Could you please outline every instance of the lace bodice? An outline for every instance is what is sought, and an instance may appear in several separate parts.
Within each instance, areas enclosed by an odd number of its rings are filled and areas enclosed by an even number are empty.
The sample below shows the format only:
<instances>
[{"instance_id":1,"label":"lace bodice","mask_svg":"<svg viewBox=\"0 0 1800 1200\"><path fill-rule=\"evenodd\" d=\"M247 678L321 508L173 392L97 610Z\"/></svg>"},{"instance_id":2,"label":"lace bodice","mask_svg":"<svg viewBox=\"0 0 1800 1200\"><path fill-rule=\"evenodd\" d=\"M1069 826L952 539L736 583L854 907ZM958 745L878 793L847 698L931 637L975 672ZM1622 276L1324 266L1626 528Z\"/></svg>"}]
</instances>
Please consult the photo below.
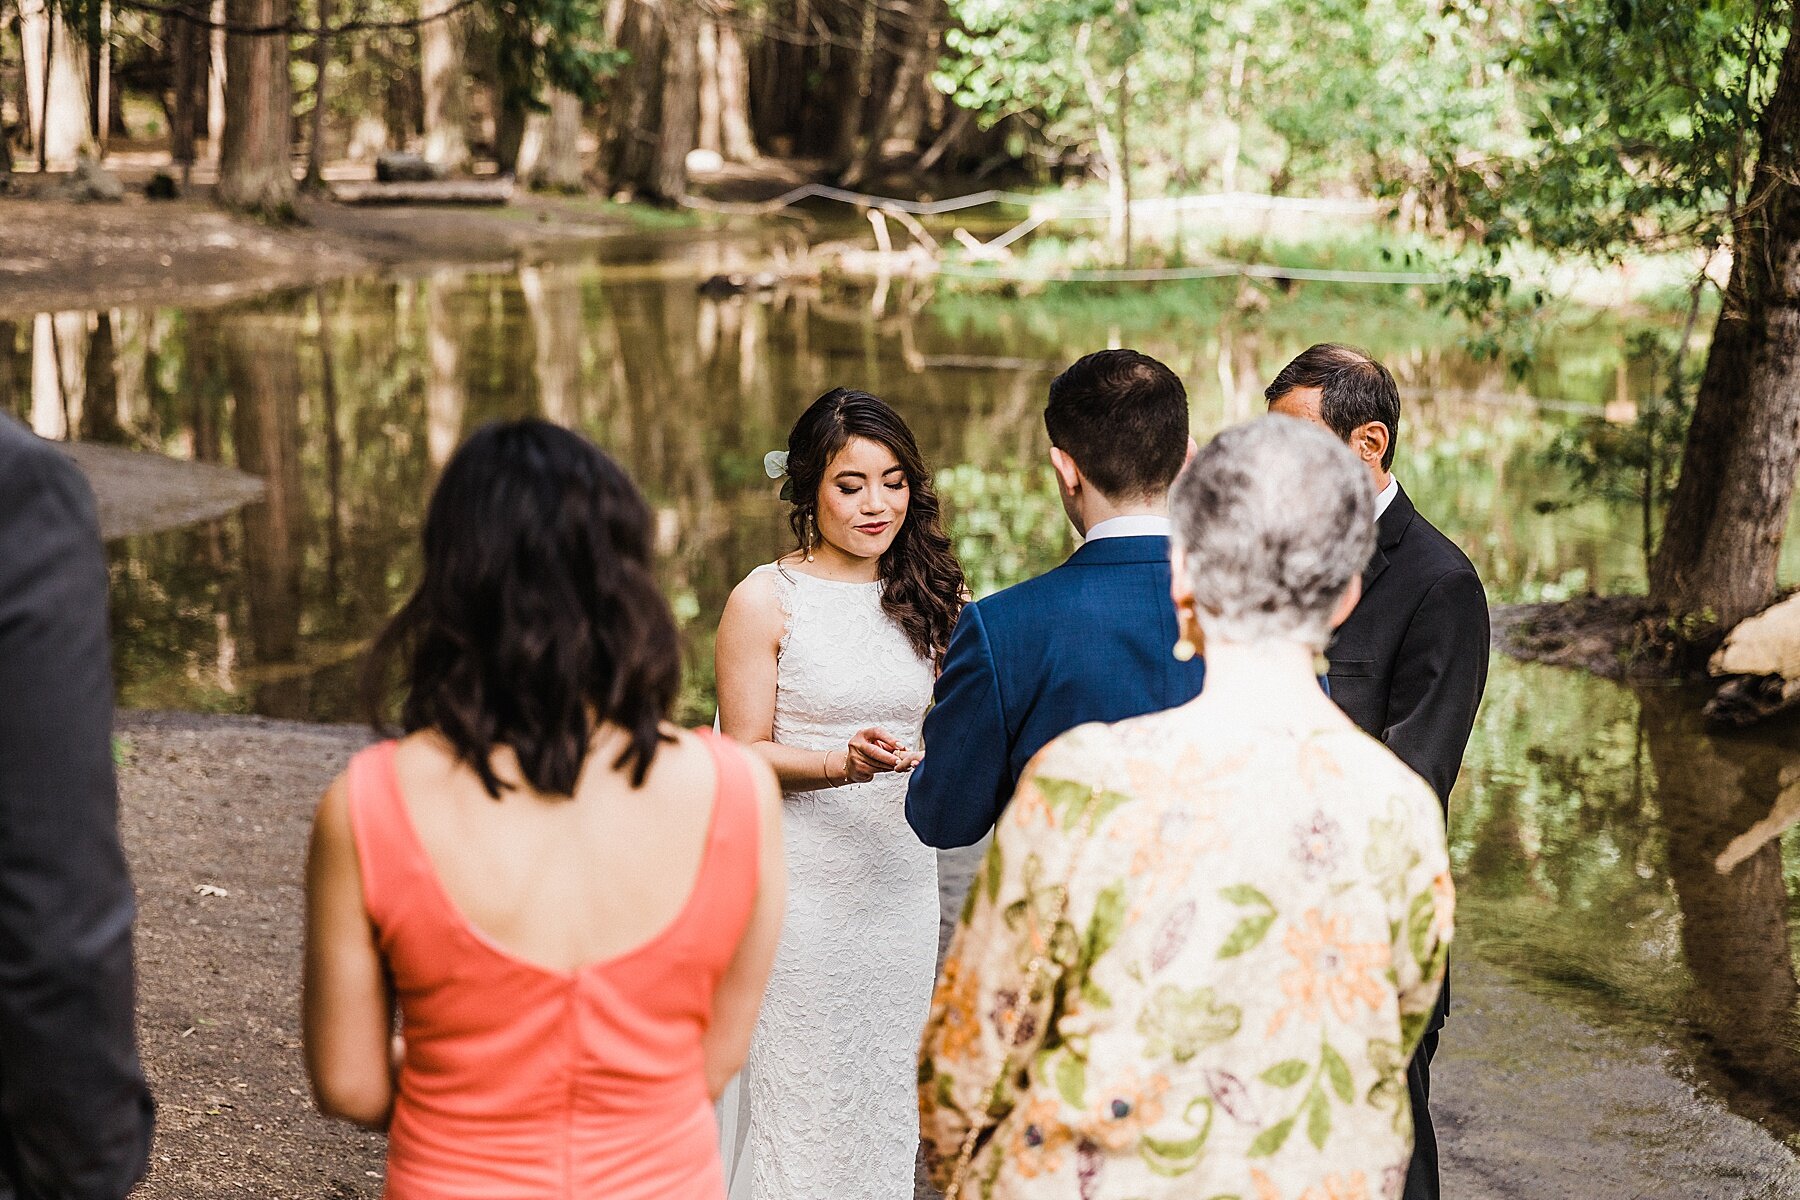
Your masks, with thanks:
<instances>
[{"instance_id":1,"label":"lace bodice","mask_svg":"<svg viewBox=\"0 0 1800 1200\"><path fill-rule=\"evenodd\" d=\"M724 1119L731 1200L911 1200L917 1147L916 1054L934 977L938 930L936 855L912 834L905 818L906 774L882 773L867 783L788 794L783 827L790 887L781 943L741 1083ZM863 728L878 726L910 747L917 745L933 685L933 669L880 606L880 584L841 584L772 565L757 570L772 575L786 619L779 651L773 739L786 746L823 750L841 747Z\"/></svg>"},{"instance_id":2,"label":"lace bodice","mask_svg":"<svg viewBox=\"0 0 1800 1200\"><path fill-rule=\"evenodd\" d=\"M842 747L861 729L879 726L909 746L916 746L933 685L932 664L919 656L880 604L880 583L844 583L821 579L776 565L756 568L772 577L787 619L779 653L773 739L782 745L821 750Z\"/></svg>"}]
</instances>

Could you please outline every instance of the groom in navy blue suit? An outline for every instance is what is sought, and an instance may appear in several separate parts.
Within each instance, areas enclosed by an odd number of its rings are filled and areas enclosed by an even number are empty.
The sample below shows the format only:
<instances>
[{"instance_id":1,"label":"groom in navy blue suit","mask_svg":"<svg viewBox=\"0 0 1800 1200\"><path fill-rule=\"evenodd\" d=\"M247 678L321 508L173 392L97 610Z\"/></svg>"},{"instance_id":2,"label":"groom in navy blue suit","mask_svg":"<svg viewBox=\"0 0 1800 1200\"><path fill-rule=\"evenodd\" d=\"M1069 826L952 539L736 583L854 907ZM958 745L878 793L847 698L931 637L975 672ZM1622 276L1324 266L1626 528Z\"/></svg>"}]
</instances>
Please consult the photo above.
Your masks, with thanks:
<instances>
[{"instance_id":1,"label":"groom in navy blue suit","mask_svg":"<svg viewBox=\"0 0 1800 1200\"><path fill-rule=\"evenodd\" d=\"M1085 542L1065 563L1046 574L965 606L951 639L922 736L927 753L910 780L906 810L910 826L926 844L945 849L975 844L995 825L1030 758L1049 741L1081 723L1119 721L1184 704L1199 694L1205 670L1202 661L1178 661L1171 652L1179 637L1170 592L1168 490L1191 452L1186 392L1178 377L1160 362L1133 350L1105 350L1081 358L1051 382L1045 416L1053 464L1065 510Z\"/></svg>"}]
</instances>

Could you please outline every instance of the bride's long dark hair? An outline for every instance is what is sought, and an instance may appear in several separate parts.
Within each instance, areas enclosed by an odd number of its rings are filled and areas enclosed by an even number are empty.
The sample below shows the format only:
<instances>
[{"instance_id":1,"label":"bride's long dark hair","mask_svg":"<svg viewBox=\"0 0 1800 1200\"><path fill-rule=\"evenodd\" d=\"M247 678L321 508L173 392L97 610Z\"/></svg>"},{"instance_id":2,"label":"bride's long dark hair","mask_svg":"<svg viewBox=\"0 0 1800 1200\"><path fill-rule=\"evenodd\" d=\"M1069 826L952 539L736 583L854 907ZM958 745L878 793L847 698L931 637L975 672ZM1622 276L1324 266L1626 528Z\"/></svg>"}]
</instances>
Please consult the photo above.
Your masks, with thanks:
<instances>
[{"instance_id":1,"label":"bride's long dark hair","mask_svg":"<svg viewBox=\"0 0 1800 1200\"><path fill-rule=\"evenodd\" d=\"M790 525L801 549L808 549L815 534L818 496L828 464L854 436L880 443L893 454L907 478L910 495L908 511L892 544L879 561L883 609L903 630L917 653L940 664L963 602L965 576L942 525L939 501L910 427L886 402L866 392L837 388L818 398L797 421L788 438Z\"/></svg>"}]
</instances>

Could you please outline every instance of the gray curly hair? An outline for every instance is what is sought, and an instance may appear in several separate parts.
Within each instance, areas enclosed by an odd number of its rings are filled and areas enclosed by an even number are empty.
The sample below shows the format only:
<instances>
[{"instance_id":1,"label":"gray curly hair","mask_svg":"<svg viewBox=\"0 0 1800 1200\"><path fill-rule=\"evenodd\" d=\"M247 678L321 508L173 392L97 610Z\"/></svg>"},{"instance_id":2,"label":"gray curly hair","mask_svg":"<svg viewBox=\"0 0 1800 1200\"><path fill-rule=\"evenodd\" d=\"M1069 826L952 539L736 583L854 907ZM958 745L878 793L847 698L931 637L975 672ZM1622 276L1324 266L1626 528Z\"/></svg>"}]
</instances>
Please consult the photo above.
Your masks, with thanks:
<instances>
[{"instance_id":1,"label":"gray curly hair","mask_svg":"<svg viewBox=\"0 0 1800 1200\"><path fill-rule=\"evenodd\" d=\"M1222 432L1197 453L1170 490L1174 542L1182 550L1203 633L1234 644L1286 639L1321 649L1329 642L1331 614L1354 578L1361 574L1375 548L1374 499L1367 469L1340 440L1310 422L1272 414Z\"/></svg>"}]
</instances>

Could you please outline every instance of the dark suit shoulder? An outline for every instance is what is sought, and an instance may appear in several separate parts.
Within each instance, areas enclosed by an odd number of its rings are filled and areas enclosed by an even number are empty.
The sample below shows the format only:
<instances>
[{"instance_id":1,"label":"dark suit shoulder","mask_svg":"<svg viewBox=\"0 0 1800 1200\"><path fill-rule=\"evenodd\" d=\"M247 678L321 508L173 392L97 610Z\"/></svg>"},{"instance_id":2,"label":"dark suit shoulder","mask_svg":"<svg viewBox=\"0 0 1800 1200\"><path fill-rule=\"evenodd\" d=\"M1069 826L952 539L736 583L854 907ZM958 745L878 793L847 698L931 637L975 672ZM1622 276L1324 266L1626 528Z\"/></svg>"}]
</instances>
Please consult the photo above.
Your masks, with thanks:
<instances>
[{"instance_id":1,"label":"dark suit shoulder","mask_svg":"<svg viewBox=\"0 0 1800 1200\"><path fill-rule=\"evenodd\" d=\"M0 414L0 495L15 497L26 495L27 490L52 482L65 487L85 482L79 468L55 444L41 437L11 418Z\"/></svg>"},{"instance_id":2,"label":"dark suit shoulder","mask_svg":"<svg viewBox=\"0 0 1800 1200\"><path fill-rule=\"evenodd\" d=\"M1470 575L1480 587L1478 572L1465 552L1426 518L1422 513L1415 512L1399 543L1387 552L1391 561L1407 564L1408 572L1429 586L1446 576L1462 573Z\"/></svg>"}]
</instances>

